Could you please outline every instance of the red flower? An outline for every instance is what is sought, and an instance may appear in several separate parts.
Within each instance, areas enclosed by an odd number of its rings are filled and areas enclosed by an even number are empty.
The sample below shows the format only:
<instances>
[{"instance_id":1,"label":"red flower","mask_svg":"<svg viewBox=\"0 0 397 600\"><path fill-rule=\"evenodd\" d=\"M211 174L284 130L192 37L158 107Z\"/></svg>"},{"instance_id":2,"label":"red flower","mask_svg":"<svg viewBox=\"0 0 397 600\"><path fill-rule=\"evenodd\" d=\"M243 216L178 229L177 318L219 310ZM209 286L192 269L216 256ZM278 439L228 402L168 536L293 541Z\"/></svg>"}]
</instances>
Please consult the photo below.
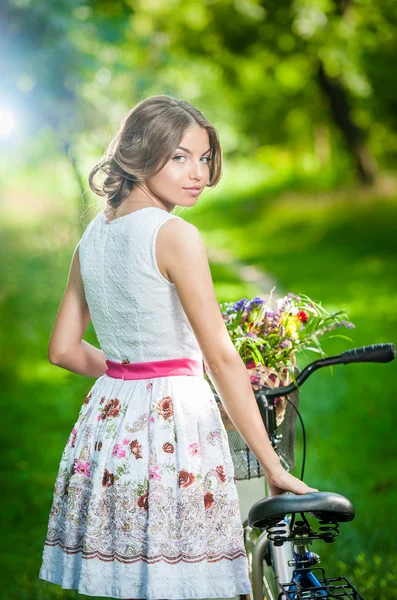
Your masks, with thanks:
<instances>
[{"instance_id":1,"label":"red flower","mask_svg":"<svg viewBox=\"0 0 397 600\"><path fill-rule=\"evenodd\" d=\"M211 507L213 503L214 500L213 495L211 492L207 492L204 497L204 501L205 509L207 509Z\"/></svg>"},{"instance_id":2,"label":"red flower","mask_svg":"<svg viewBox=\"0 0 397 600\"><path fill-rule=\"evenodd\" d=\"M161 416L166 420L170 418L173 414L173 410L172 399L170 396L166 396L158 402L158 411Z\"/></svg>"},{"instance_id":3,"label":"red flower","mask_svg":"<svg viewBox=\"0 0 397 600\"><path fill-rule=\"evenodd\" d=\"M100 417L101 420L103 420L107 417L113 417L118 416L120 409L121 404L119 399L115 398L116 399L110 399L104 407L102 413Z\"/></svg>"},{"instance_id":4,"label":"red flower","mask_svg":"<svg viewBox=\"0 0 397 600\"><path fill-rule=\"evenodd\" d=\"M296 316L302 323L306 323L308 319L308 316L306 312L302 310L298 312Z\"/></svg>"},{"instance_id":5,"label":"red flower","mask_svg":"<svg viewBox=\"0 0 397 600\"><path fill-rule=\"evenodd\" d=\"M114 417L118 416L120 409L121 405L120 400L119 400L116 398L111 401L113 403L112 404L108 413L109 418L110 417Z\"/></svg>"},{"instance_id":6,"label":"red flower","mask_svg":"<svg viewBox=\"0 0 397 600\"><path fill-rule=\"evenodd\" d=\"M134 455L136 459L142 458L143 457L142 452L142 445L140 444L139 443L137 439L135 439L130 443L130 447L131 451Z\"/></svg>"},{"instance_id":7,"label":"red flower","mask_svg":"<svg viewBox=\"0 0 397 600\"><path fill-rule=\"evenodd\" d=\"M105 487L111 487L114 483L114 474L111 473L107 470L109 469L105 469L102 482L102 486Z\"/></svg>"},{"instance_id":8,"label":"red flower","mask_svg":"<svg viewBox=\"0 0 397 600\"><path fill-rule=\"evenodd\" d=\"M216 471L218 475L222 482L225 482L225 478L226 479L223 465L221 465L216 467Z\"/></svg>"},{"instance_id":9,"label":"red flower","mask_svg":"<svg viewBox=\"0 0 397 600\"><path fill-rule=\"evenodd\" d=\"M143 508L146 510L148 510L148 491L145 491L142 496L138 497L137 504L138 506Z\"/></svg>"},{"instance_id":10,"label":"red flower","mask_svg":"<svg viewBox=\"0 0 397 600\"><path fill-rule=\"evenodd\" d=\"M174 453L174 448L173 444L167 442L163 444L162 448L164 452L169 453Z\"/></svg>"},{"instance_id":11,"label":"red flower","mask_svg":"<svg viewBox=\"0 0 397 600\"><path fill-rule=\"evenodd\" d=\"M100 451L102 447L102 443L100 440L99 442L95 442L94 449L96 451Z\"/></svg>"},{"instance_id":12,"label":"red flower","mask_svg":"<svg viewBox=\"0 0 397 600\"><path fill-rule=\"evenodd\" d=\"M85 399L83 403L84 404L88 404L90 400L90 399L92 396L92 392L91 390Z\"/></svg>"},{"instance_id":13,"label":"red flower","mask_svg":"<svg viewBox=\"0 0 397 600\"><path fill-rule=\"evenodd\" d=\"M195 480L195 476L191 473L185 470L181 470L179 473L179 486L182 487L187 487L191 485Z\"/></svg>"}]
</instances>

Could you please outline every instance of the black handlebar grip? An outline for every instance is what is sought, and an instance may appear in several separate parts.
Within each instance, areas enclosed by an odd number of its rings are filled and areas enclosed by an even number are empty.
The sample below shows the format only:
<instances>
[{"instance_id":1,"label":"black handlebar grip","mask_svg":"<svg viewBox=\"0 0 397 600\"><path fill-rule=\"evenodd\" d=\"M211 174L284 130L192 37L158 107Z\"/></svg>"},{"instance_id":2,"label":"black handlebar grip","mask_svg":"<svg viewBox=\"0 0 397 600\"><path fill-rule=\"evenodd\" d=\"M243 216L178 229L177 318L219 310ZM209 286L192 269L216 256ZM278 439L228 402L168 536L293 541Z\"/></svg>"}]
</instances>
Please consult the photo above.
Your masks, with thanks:
<instances>
[{"instance_id":1,"label":"black handlebar grip","mask_svg":"<svg viewBox=\"0 0 397 600\"><path fill-rule=\"evenodd\" d=\"M354 349L343 352L340 356L342 364L346 364L354 362L379 362L377 363L389 362L395 359L396 355L396 349L393 343L387 343L385 344L377 344Z\"/></svg>"}]
</instances>

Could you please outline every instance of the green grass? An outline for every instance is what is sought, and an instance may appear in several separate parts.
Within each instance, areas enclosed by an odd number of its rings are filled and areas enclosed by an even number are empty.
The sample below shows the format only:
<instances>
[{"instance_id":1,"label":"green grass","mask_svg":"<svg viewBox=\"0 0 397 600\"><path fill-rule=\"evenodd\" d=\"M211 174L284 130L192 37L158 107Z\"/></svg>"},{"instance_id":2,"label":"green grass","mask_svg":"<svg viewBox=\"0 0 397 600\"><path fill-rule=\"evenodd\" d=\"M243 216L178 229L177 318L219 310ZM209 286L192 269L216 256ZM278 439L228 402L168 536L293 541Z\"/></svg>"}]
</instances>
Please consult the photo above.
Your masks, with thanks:
<instances>
[{"instance_id":1,"label":"green grass","mask_svg":"<svg viewBox=\"0 0 397 600\"><path fill-rule=\"evenodd\" d=\"M2 556L3 576L1 598L77 598L82 596L37 579L56 474L62 451L86 393L93 381L64 371L47 362L47 343L65 285L73 249L78 240L77 227L60 216L53 215L50 219L27 225L3 227L0 238L0 255L7 256L0 274L2 327L0 337L3 355L0 367L2 386L3 463L2 514L4 523ZM198 225L208 243L232 249L236 257L266 270L278 280L277 292L303 292L332 308L344 306L357 327L348 333L355 341L332 340L325 348L329 354L354 346L397 340L395 224L397 220L397 201L393 199L351 193L323 196L287 195L258 189L254 194L236 196L228 202L220 196L183 213L183 217ZM353 365L336 369L332 377L329 372L319 372L306 383L301 395L301 408L308 432L307 482L323 490L336 491L349 497L356 508L356 520L340 526L341 534L332 546L313 548L326 557L324 564L331 575L343 568L369 597L397 598L396 592L380 591L380 578L387 573L392 591L397 577L396 532L393 523L396 500L396 365L392 363L385 365ZM240 282L230 265L211 265L219 301L253 295L258 290ZM97 344L91 325L84 339ZM299 444L297 456L299 466L301 448Z\"/></svg>"},{"instance_id":2,"label":"green grass","mask_svg":"<svg viewBox=\"0 0 397 600\"><path fill-rule=\"evenodd\" d=\"M351 347L384 342L397 342L397 247L396 240L397 200L351 192L319 196L288 195L249 200L245 204L223 201L210 205L205 203L190 213L192 221L199 227L208 243L215 243L225 248L232 248L237 258L267 271L278 281L276 291L281 294L289 291L306 294L330 308L344 307L357 328L345 332L354 342L338 339L330 340L324 345L328 355L335 354ZM324 549L317 543L315 550L327 557L327 562L335 573L338 561L344 561L350 573L357 573L356 585L365 584L361 569L355 568L357 558L363 551L368 557L368 572L375 572L370 557L377 554L381 559L383 568L376 568L379 577L383 570L396 580L396 527L392 526L397 496L397 448L395 430L397 419L396 389L397 385L396 363L383 364L359 364L335 368L333 376L329 371L317 372L305 385L301 392L301 409L307 429L308 450L305 480L321 490L338 492L347 496L355 505L356 517L352 523L340 525L340 536L333 545ZM382 598L397 598L397 591L382 592ZM307 357L307 361L316 359L313 355ZM298 466L301 448L298 444Z\"/></svg>"}]
</instances>

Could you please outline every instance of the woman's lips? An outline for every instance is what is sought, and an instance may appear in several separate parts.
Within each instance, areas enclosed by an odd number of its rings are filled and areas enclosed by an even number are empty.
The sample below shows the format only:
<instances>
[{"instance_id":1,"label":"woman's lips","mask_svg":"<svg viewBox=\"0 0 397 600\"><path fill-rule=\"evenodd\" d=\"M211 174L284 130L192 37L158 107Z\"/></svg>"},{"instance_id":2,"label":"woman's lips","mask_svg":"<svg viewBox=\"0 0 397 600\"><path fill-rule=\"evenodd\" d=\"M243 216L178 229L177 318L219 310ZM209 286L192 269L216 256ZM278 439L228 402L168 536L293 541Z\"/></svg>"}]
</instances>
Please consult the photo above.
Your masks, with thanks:
<instances>
[{"instance_id":1,"label":"woman's lips","mask_svg":"<svg viewBox=\"0 0 397 600\"><path fill-rule=\"evenodd\" d=\"M200 194L201 190L202 189L194 188L184 188L185 190L186 191L190 193L190 194L194 196L198 196Z\"/></svg>"}]
</instances>

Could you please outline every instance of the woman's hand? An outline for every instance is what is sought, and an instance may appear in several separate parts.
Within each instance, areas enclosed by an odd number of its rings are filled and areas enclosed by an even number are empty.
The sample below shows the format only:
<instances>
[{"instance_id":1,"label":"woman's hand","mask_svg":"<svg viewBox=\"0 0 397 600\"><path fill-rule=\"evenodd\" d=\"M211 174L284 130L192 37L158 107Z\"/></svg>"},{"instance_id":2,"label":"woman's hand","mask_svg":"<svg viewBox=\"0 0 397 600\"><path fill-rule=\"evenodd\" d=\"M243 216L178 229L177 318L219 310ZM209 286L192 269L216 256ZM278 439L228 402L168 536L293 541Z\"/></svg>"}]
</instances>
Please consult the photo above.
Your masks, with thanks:
<instances>
[{"instance_id":1,"label":"woman's hand","mask_svg":"<svg viewBox=\"0 0 397 600\"><path fill-rule=\"evenodd\" d=\"M287 491L292 492L299 495L311 492L318 492L318 489L309 487L303 482L289 473L280 465L278 468L269 473L264 473L269 486L270 492L272 496L279 495Z\"/></svg>"}]
</instances>

